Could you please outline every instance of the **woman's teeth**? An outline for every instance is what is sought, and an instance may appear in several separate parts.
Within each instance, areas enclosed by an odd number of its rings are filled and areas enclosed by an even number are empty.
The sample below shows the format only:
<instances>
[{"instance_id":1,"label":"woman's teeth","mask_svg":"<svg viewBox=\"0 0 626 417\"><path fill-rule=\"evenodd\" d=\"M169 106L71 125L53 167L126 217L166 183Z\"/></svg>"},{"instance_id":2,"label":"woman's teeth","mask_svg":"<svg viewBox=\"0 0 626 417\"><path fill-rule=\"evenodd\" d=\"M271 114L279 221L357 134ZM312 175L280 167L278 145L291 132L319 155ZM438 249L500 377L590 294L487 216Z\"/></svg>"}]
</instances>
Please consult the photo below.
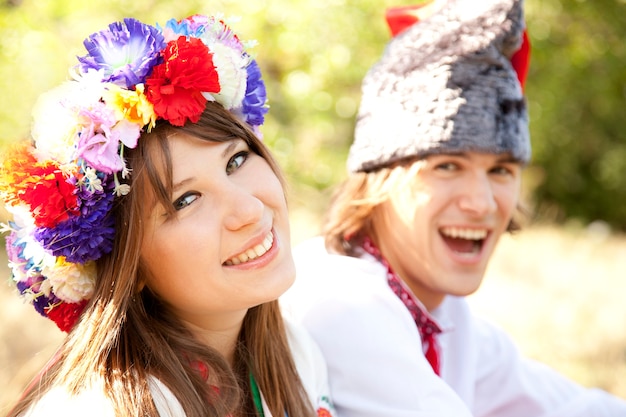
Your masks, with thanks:
<instances>
[{"instance_id":1,"label":"woman's teeth","mask_svg":"<svg viewBox=\"0 0 626 417\"><path fill-rule=\"evenodd\" d=\"M224 265L228 266L237 265L250 261L259 257L263 255L272 247L274 238L272 231L265 238L262 243L226 261Z\"/></svg>"}]
</instances>

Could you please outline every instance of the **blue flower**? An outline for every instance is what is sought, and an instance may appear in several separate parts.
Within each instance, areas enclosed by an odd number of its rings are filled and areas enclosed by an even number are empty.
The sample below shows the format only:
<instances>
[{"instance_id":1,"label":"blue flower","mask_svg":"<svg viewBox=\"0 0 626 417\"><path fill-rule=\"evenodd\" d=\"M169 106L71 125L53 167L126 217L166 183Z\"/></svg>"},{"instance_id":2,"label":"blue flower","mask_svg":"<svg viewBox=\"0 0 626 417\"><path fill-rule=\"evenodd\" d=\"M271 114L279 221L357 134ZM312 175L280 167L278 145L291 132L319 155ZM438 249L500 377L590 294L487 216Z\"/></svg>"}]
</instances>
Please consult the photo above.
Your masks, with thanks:
<instances>
[{"instance_id":1,"label":"blue flower","mask_svg":"<svg viewBox=\"0 0 626 417\"><path fill-rule=\"evenodd\" d=\"M245 115L247 123L253 126L261 126L264 122L264 115L268 112L266 88L261 77L261 72L259 67L255 60L251 59L249 64L246 69L247 71L247 83L245 96L242 103L243 111Z\"/></svg>"},{"instance_id":2,"label":"blue flower","mask_svg":"<svg viewBox=\"0 0 626 417\"><path fill-rule=\"evenodd\" d=\"M188 19L184 19L180 21L175 19L171 19L166 22L165 29L162 31L169 33L180 36L191 37L195 37L199 38L205 30L205 26L195 25L192 27L191 23Z\"/></svg>"},{"instance_id":3,"label":"blue flower","mask_svg":"<svg viewBox=\"0 0 626 417\"><path fill-rule=\"evenodd\" d=\"M99 191L91 191L85 186L81 186L78 193L81 203L80 214L58 224L53 228L39 228L35 233L35 238L48 250L55 256L64 256L68 262L83 264L89 261L98 259L111 251L115 234L114 219L112 214L114 181L112 179L107 181L103 189Z\"/></svg>"},{"instance_id":4,"label":"blue flower","mask_svg":"<svg viewBox=\"0 0 626 417\"><path fill-rule=\"evenodd\" d=\"M89 55L78 57L80 70L85 74L89 69L104 70L104 81L113 83L122 87L129 88L139 83L143 83L146 77L151 71L153 66L159 63L160 52L165 46L165 41L159 30L152 26L144 24L134 18L127 18L122 22L116 22L109 25L108 29L93 34L83 41Z\"/></svg>"}]
</instances>

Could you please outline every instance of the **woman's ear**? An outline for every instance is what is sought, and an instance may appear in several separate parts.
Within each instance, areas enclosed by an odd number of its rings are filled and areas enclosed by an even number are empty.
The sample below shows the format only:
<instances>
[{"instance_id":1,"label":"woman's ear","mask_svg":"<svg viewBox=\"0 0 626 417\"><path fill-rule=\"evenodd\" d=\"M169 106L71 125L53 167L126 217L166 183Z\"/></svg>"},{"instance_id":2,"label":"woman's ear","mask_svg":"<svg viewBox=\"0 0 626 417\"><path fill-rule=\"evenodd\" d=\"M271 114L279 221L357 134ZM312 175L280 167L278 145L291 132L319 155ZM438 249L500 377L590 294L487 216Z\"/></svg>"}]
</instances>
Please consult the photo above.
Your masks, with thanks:
<instances>
[{"instance_id":1,"label":"woman's ear","mask_svg":"<svg viewBox=\"0 0 626 417\"><path fill-rule=\"evenodd\" d=\"M146 283L144 279L140 279L137 283L135 293L136 294L140 293L145 287Z\"/></svg>"},{"instance_id":2,"label":"woman's ear","mask_svg":"<svg viewBox=\"0 0 626 417\"><path fill-rule=\"evenodd\" d=\"M136 282L134 294L139 294L146 286L148 279L148 272L145 267L141 265L141 260L137 272L137 280Z\"/></svg>"}]
</instances>

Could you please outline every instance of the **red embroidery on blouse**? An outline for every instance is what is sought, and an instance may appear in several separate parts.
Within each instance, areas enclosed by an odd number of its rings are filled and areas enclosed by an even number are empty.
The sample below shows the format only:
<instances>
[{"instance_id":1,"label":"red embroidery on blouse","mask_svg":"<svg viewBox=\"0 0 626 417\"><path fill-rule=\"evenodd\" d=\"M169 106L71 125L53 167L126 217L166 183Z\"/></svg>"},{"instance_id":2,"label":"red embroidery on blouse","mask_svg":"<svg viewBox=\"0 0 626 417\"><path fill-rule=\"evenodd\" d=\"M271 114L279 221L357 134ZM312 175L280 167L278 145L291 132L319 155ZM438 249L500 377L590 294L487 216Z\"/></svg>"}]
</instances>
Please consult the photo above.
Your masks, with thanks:
<instances>
[{"instance_id":1,"label":"red embroidery on blouse","mask_svg":"<svg viewBox=\"0 0 626 417\"><path fill-rule=\"evenodd\" d=\"M333 417L331 413L328 409L324 408L319 408L317 411L317 413L318 417Z\"/></svg>"}]
</instances>

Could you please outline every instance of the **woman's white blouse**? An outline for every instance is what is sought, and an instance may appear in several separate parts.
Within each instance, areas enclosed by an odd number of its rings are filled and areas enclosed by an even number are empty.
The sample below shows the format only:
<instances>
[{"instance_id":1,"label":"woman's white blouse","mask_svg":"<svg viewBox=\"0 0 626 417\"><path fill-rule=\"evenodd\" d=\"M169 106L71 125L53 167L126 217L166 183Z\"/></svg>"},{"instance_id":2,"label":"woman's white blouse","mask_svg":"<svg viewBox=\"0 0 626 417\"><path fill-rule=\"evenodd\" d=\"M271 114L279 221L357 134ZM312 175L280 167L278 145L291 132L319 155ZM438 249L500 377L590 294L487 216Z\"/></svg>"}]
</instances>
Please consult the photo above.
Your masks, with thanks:
<instances>
[{"instance_id":1,"label":"woman's white blouse","mask_svg":"<svg viewBox=\"0 0 626 417\"><path fill-rule=\"evenodd\" d=\"M285 324L289 343L298 372L311 402L315 407L319 415L331 417L335 415L330 400L326 369L326 365L320 351L307 332L286 320ZM48 417L52 416L73 417L115 417L115 413L110 401L105 395L102 386L96 386L83 391L78 395L72 396L62 387L54 387L49 391L25 413L23 417ZM185 417L182 407L171 391L157 378L151 378L149 382L150 390L157 409L161 417ZM264 413L266 417L272 416L263 400Z\"/></svg>"}]
</instances>

